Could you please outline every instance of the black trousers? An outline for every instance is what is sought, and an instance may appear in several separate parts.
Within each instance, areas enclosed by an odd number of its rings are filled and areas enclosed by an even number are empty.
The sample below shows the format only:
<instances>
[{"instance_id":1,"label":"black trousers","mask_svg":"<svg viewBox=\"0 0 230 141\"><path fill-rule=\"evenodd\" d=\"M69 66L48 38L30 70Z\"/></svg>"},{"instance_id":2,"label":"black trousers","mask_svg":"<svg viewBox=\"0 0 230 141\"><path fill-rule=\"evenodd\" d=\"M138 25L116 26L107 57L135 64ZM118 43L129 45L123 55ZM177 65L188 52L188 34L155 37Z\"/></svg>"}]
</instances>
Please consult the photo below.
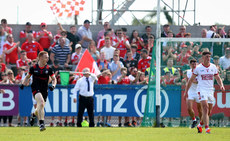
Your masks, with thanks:
<instances>
[{"instance_id":1,"label":"black trousers","mask_svg":"<svg viewBox=\"0 0 230 141\"><path fill-rule=\"evenodd\" d=\"M86 97L79 95L79 101L78 110L77 125L78 127L82 127L81 122L82 124L83 119L83 115L86 107L88 113L89 119L89 127L93 127L95 126L94 121L94 111L93 113L94 107L94 98L92 97Z\"/></svg>"}]
</instances>

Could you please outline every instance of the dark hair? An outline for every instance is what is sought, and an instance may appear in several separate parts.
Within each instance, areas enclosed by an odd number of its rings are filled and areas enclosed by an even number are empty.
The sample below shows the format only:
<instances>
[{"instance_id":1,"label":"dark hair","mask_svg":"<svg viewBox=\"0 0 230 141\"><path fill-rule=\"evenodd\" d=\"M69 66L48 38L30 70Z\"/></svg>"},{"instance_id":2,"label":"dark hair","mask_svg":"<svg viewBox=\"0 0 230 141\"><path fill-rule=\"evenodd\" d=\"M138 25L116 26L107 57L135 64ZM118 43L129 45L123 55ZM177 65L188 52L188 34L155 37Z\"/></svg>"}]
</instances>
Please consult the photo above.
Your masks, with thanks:
<instances>
[{"instance_id":1,"label":"dark hair","mask_svg":"<svg viewBox=\"0 0 230 141\"><path fill-rule=\"evenodd\" d=\"M190 64L194 62L196 63L197 61L195 59L191 59L190 62Z\"/></svg>"},{"instance_id":2,"label":"dark hair","mask_svg":"<svg viewBox=\"0 0 230 141\"><path fill-rule=\"evenodd\" d=\"M145 27L145 29L150 28L152 27L148 25L148 26Z\"/></svg>"},{"instance_id":3,"label":"dark hair","mask_svg":"<svg viewBox=\"0 0 230 141\"><path fill-rule=\"evenodd\" d=\"M7 20L6 19L2 19L1 22L2 23L7 23Z\"/></svg>"},{"instance_id":4,"label":"dark hair","mask_svg":"<svg viewBox=\"0 0 230 141\"><path fill-rule=\"evenodd\" d=\"M165 25L162 26L164 27L169 27L169 24L165 24Z\"/></svg>"},{"instance_id":5,"label":"dark hair","mask_svg":"<svg viewBox=\"0 0 230 141\"><path fill-rule=\"evenodd\" d=\"M73 27L77 27L75 25L71 25L70 28L71 29Z\"/></svg>"},{"instance_id":6,"label":"dark hair","mask_svg":"<svg viewBox=\"0 0 230 141\"><path fill-rule=\"evenodd\" d=\"M24 50L21 50L20 52L21 54L27 51Z\"/></svg>"},{"instance_id":7,"label":"dark hair","mask_svg":"<svg viewBox=\"0 0 230 141\"><path fill-rule=\"evenodd\" d=\"M120 29L124 32L127 32L127 28L123 27Z\"/></svg>"},{"instance_id":8,"label":"dark hair","mask_svg":"<svg viewBox=\"0 0 230 141\"><path fill-rule=\"evenodd\" d=\"M104 34L104 36L106 36L111 32L109 31L105 31Z\"/></svg>"},{"instance_id":9,"label":"dark hair","mask_svg":"<svg viewBox=\"0 0 230 141\"><path fill-rule=\"evenodd\" d=\"M141 52L148 54L148 53L147 49L142 49Z\"/></svg>"},{"instance_id":10,"label":"dark hair","mask_svg":"<svg viewBox=\"0 0 230 141\"><path fill-rule=\"evenodd\" d=\"M206 51L202 53L202 56L204 56L208 54L211 55L211 52L208 52Z\"/></svg>"}]
</instances>

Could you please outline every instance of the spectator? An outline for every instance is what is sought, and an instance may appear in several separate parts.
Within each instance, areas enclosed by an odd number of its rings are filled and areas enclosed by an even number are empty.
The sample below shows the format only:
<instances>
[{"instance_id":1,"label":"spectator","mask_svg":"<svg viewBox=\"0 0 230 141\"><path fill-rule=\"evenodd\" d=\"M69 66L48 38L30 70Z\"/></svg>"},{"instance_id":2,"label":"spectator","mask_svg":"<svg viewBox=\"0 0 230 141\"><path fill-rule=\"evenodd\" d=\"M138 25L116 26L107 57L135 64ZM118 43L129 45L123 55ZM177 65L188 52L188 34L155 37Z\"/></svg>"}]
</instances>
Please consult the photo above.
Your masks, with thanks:
<instances>
[{"instance_id":1,"label":"spectator","mask_svg":"<svg viewBox=\"0 0 230 141\"><path fill-rule=\"evenodd\" d=\"M71 61L74 66L77 66L83 54L84 53L81 53L82 48L80 44L76 44L75 47L75 51L71 56Z\"/></svg>"},{"instance_id":2,"label":"spectator","mask_svg":"<svg viewBox=\"0 0 230 141\"><path fill-rule=\"evenodd\" d=\"M216 33L216 30L214 25L210 26L210 29L207 31L206 38L214 38Z\"/></svg>"},{"instance_id":3,"label":"spectator","mask_svg":"<svg viewBox=\"0 0 230 141\"><path fill-rule=\"evenodd\" d=\"M2 19L1 21L1 25L4 29L4 32L5 30L8 34L12 34L12 28L8 26L7 21L6 19Z\"/></svg>"},{"instance_id":4,"label":"spectator","mask_svg":"<svg viewBox=\"0 0 230 141\"><path fill-rule=\"evenodd\" d=\"M4 57L0 56L0 65L1 69L0 67L0 72L5 72L7 68L6 67L5 63L3 62L3 58Z\"/></svg>"},{"instance_id":5,"label":"spectator","mask_svg":"<svg viewBox=\"0 0 230 141\"><path fill-rule=\"evenodd\" d=\"M108 74L111 72L107 69L104 69L98 79L98 84L110 84L110 78Z\"/></svg>"},{"instance_id":6,"label":"spectator","mask_svg":"<svg viewBox=\"0 0 230 141\"><path fill-rule=\"evenodd\" d=\"M94 40L90 41L89 46L88 48L89 52L95 61L97 61L98 60L100 55L99 51L97 51L96 46L94 41L92 41Z\"/></svg>"},{"instance_id":7,"label":"spectator","mask_svg":"<svg viewBox=\"0 0 230 141\"><path fill-rule=\"evenodd\" d=\"M17 68L19 69L19 68L24 66L26 69L27 70L28 70L30 66L29 65L29 64L31 61L32 60L27 58L27 54L25 50L21 50L20 55L20 59L17 60L16 63Z\"/></svg>"},{"instance_id":8,"label":"spectator","mask_svg":"<svg viewBox=\"0 0 230 141\"><path fill-rule=\"evenodd\" d=\"M201 54L201 52L199 50L199 46L197 45L195 45L192 50L191 55L194 59L198 60L198 59Z\"/></svg>"},{"instance_id":9,"label":"spectator","mask_svg":"<svg viewBox=\"0 0 230 141\"><path fill-rule=\"evenodd\" d=\"M22 44L27 41L28 41L27 37L28 39L28 34L31 33L35 39L36 37L36 32L32 30L32 24L29 22L28 21L25 25L25 29L20 32L20 41Z\"/></svg>"},{"instance_id":10,"label":"spectator","mask_svg":"<svg viewBox=\"0 0 230 141\"><path fill-rule=\"evenodd\" d=\"M146 46L144 46L145 50L146 48L149 53L149 56L152 56L152 50L156 48L154 48L155 45L154 38L155 37L150 35L150 38L149 36L148 42Z\"/></svg>"},{"instance_id":11,"label":"spectator","mask_svg":"<svg viewBox=\"0 0 230 141\"><path fill-rule=\"evenodd\" d=\"M12 34L8 34L7 37L7 41L3 46L3 52L6 56L5 59L7 64L16 64L16 62L18 59L18 54L20 53L21 49L19 45L20 44L19 40L16 44L14 41L13 35Z\"/></svg>"},{"instance_id":12,"label":"spectator","mask_svg":"<svg viewBox=\"0 0 230 141\"><path fill-rule=\"evenodd\" d=\"M59 71L64 70L64 68L59 65L59 61L58 60L54 60L54 62L52 66L51 67L54 72L55 75L57 80L57 84L60 84L60 76Z\"/></svg>"},{"instance_id":13,"label":"spectator","mask_svg":"<svg viewBox=\"0 0 230 141\"><path fill-rule=\"evenodd\" d=\"M67 32L66 31L62 31L59 29L58 28L57 33L54 37L54 41L50 48L52 49L56 44L59 44L59 38L61 37L65 37L65 46L69 46L69 47L72 52L72 46L71 48L72 42L70 42L70 41L67 37Z\"/></svg>"},{"instance_id":14,"label":"spectator","mask_svg":"<svg viewBox=\"0 0 230 141\"><path fill-rule=\"evenodd\" d=\"M129 41L131 45L132 44L136 44L138 48L137 50L139 54L142 49L143 49L144 45L143 39L140 37L139 38L139 34L137 30L133 30Z\"/></svg>"},{"instance_id":15,"label":"spectator","mask_svg":"<svg viewBox=\"0 0 230 141\"><path fill-rule=\"evenodd\" d=\"M117 32L117 36L114 40L115 44L114 47L118 49L119 51L120 49L120 57L124 58L124 57L126 53L127 49L130 49L130 45L128 39L127 40L125 36L124 38L124 35L121 29L118 29Z\"/></svg>"},{"instance_id":16,"label":"spectator","mask_svg":"<svg viewBox=\"0 0 230 141\"><path fill-rule=\"evenodd\" d=\"M188 60L188 59L190 56L187 52L187 47L185 47L187 46L183 47L181 53L178 55L177 60L177 65L183 66L184 65L189 63Z\"/></svg>"},{"instance_id":17,"label":"spectator","mask_svg":"<svg viewBox=\"0 0 230 141\"><path fill-rule=\"evenodd\" d=\"M120 56L119 53L120 55L120 50L116 49L114 50L114 54L118 54ZM119 57L119 61L121 61L124 65L124 58L120 57ZM112 62L113 60L113 58L110 58L112 59L108 62Z\"/></svg>"},{"instance_id":18,"label":"spectator","mask_svg":"<svg viewBox=\"0 0 230 141\"><path fill-rule=\"evenodd\" d=\"M211 47L212 56L216 56L215 55L219 56L219 57L223 55L222 53L224 49L224 47L222 43L220 42L214 42L212 48ZM215 34L214 38L221 38L219 34Z\"/></svg>"},{"instance_id":19,"label":"spectator","mask_svg":"<svg viewBox=\"0 0 230 141\"><path fill-rule=\"evenodd\" d=\"M61 65L65 65L63 66L67 67L70 61L70 54L71 56L70 48L67 46L65 46L65 39L66 38L63 37L59 38L59 42L61 42L57 45L51 50L50 59L54 65L54 60L58 60L60 64Z\"/></svg>"},{"instance_id":20,"label":"spectator","mask_svg":"<svg viewBox=\"0 0 230 141\"><path fill-rule=\"evenodd\" d=\"M175 81L172 74L170 74L172 73L168 71L164 73L166 74L162 76L161 84L165 87L168 85L174 85L175 83Z\"/></svg>"},{"instance_id":21,"label":"spectator","mask_svg":"<svg viewBox=\"0 0 230 141\"><path fill-rule=\"evenodd\" d=\"M20 67L19 69L18 67L18 72L16 77L15 78L15 84L21 84L22 82L22 77L26 70L26 68L24 67Z\"/></svg>"},{"instance_id":22,"label":"spectator","mask_svg":"<svg viewBox=\"0 0 230 141\"><path fill-rule=\"evenodd\" d=\"M163 32L161 33L161 37L168 37L168 34L170 30L170 25L166 24L164 25L163 26ZM173 33L173 38L175 36Z\"/></svg>"},{"instance_id":23,"label":"spectator","mask_svg":"<svg viewBox=\"0 0 230 141\"><path fill-rule=\"evenodd\" d=\"M106 59L105 60L106 54L105 52L101 52L100 55L100 59L97 60L97 66L98 66L100 71L105 70L103 69L108 69L108 63Z\"/></svg>"},{"instance_id":24,"label":"spectator","mask_svg":"<svg viewBox=\"0 0 230 141\"><path fill-rule=\"evenodd\" d=\"M7 36L7 32L3 30L5 29L1 26L0 27L0 56L4 57L3 56L3 45L5 44Z\"/></svg>"},{"instance_id":25,"label":"spectator","mask_svg":"<svg viewBox=\"0 0 230 141\"><path fill-rule=\"evenodd\" d=\"M126 56L127 54L127 58L124 62L124 65L127 69L128 70L127 74L129 75L130 73L130 69L133 67L137 68L138 64L138 61L135 59L134 59L131 51L127 51Z\"/></svg>"},{"instance_id":26,"label":"spectator","mask_svg":"<svg viewBox=\"0 0 230 141\"><path fill-rule=\"evenodd\" d=\"M141 72L136 70L138 69L134 67L131 67L130 70L130 75L128 76L131 82L131 84L137 84L138 81L140 77Z\"/></svg>"},{"instance_id":27,"label":"spectator","mask_svg":"<svg viewBox=\"0 0 230 141\"><path fill-rule=\"evenodd\" d=\"M140 58L140 55L137 51L137 45L136 44L132 44L131 47L131 51L133 55L133 58L137 60L138 62Z\"/></svg>"},{"instance_id":28,"label":"spectator","mask_svg":"<svg viewBox=\"0 0 230 141\"><path fill-rule=\"evenodd\" d=\"M111 43L109 44L115 43L113 41L112 32L111 31L107 31L105 32L104 33L104 37L98 41L97 48L99 50L101 50L105 45L105 38L108 37L109 38Z\"/></svg>"},{"instance_id":29,"label":"spectator","mask_svg":"<svg viewBox=\"0 0 230 141\"><path fill-rule=\"evenodd\" d=\"M27 40L26 42L22 44L21 49L21 50L25 50L27 54L28 59L32 59L30 60L36 59L39 52L42 51L43 51L43 49L41 45L37 42L34 40L34 35L31 33L27 33Z\"/></svg>"},{"instance_id":30,"label":"spectator","mask_svg":"<svg viewBox=\"0 0 230 141\"><path fill-rule=\"evenodd\" d=\"M226 84L230 84L230 71L228 71L227 70L226 75L224 79L223 84L228 85Z\"/></svg>"},{"instance_id":31,"label":"spectator","mask_svg":"<svg viewBox=\"0 0 230 141\"><path fill-rule=\"evenodd\" d=\"M188 42L185 42L185 45L190 49L193 47L194 43L190 41L186 41ZM187 33L183 36L186 38L191 38L191 33Z\"/></svg>"},{"instance_id":32,"label":"spectator","mask_svg":"<svg viewBox=\"0 0 230 141\"><path fill-rule=\"evenodd\" d=\"M40 26L41 30L37 32L37 35L36 39L40 44L43 48L45 52L46 51L50 51L51 42L53 38L53 36L51 32L47 30L47 26L46 23L42 22Z\"/></svg>"},{"instance_id":33,"label":"spectator","mask_svg":"<svg viewBox=\"0 0 230 141\"><path fill-rule=\"evenodd\" d=\"M148 39L150 36L151 35L155 37L152 33L152 30L151 25L150 27L149 25L145 27L145 34L142 35L142 38L144 41L145 46L148 42Z\"/></svg>"},{"instance_id":34,"label":"spectator","mask_svg":"<svg viewBox=\"0 0 230 141\"><path fill-rule=\"evenodd\" d=\"M121 68L125 66L123 64L119 59L119 55L118 54L114 54L113 59L113 60L109 65L109 70L111 71L112 75L112 84L116 84L117 83L117 79L121 74Z\"/></svg>"},{"instance_id":35,"label":"spectator","mask_svg":"<svg viewBox=\"0 0 230 141\"><path fill-rule=\"evenodd\" d=\"M14 84L15 82L14 72L10 69L9 68L6 72L8 76L8 78L10 81L11 82Z\"/></svg>"},{"instance_id":36,"label":"spectator","mask_svg":"<svg viewBox=\"0 0 230 141\"><path fill-rule=\"evenodd\" d=\"M147 79L149 79L145 77L145 73L144 72L140 72L139 81L138 79L137 84L142 85L147 85L148 83Z\"/></svg>"},{"instance_id":37,"label":"spectator","mask_svg":"<svg viewBox=\"0 0 230 141\"><path fill-rule=\"evenodd\" d=\"M197 42L194 44L198 44L200 47L200 51L204 48L206 48L210 46L210 43L208 42ZM206 38L207 34L207 29L203 28L201 32L201 36L202 38Z\"/></svg>"},{"instance_id":38,"label":"spectator","mask_svg":"<svg viewBox=\"0 0 230 141\"><path fill-rule=\"evenodd\" d=\"M162 76L166 74L165 73L169 71L173 76L175 72L178 71L177 69L173 67L173 58L169 58L167 61L167 65L164 69L163 67Z\"/></svg>"},{"instance_id":39,"label":"spectator","mask_svg":"<svg viewBox=\"0 0 230 141\"><path fill-rule=\"evenodd\" d=\"M223 68L223 70L230 70L230 47L228 47L227 49L226 47L225 54L225 55L221 57L220 58L219 63L221 68Z\"/></svg>"},{"instance_id":40,"label":"spectator","mask_svg":"<svg viewBox=\"0 0 230 141\"><path fill-rule=\"evenodd\" d=\"M177 34L176 35L177 38L184 38L184 37L186 33L186 26L182 25L180 28L180 32Z\"/></svg>"},{"instance_id":41,"label":"spectator","mask_svg":"<svg viewBox=\"0 0 230 141\"><path fill-rule=\"evenodd\" d=\"M67 31L64 29L60 23L58 23L58 25L61 31L65 31L67 32L67 38L68 38L70 42L72 42L71 46L72 48L72 54L75 50L74 49L77 43L78 44L80 41L80 39L78 35L77 34L77 29L75 25L70 26L70 31Z\"/></svg>"},{"instance_id":42,"label":"spectator","mask_svg":"<svg viewBox=\"0 0 230 141\"><path fill-rule=\"evenodd\" d=\"M129 36L127 34L127 28L123 27L121 29L123 33L125 39L126 38L128 40L129 40Z\"/></svg>"},{"instance_id":43,"label":"spectator","mask_svg":"<svg viewBox=\"0 0 230 141\"><path fill-rule=\"evenodd\" d=\"M145 71L149 66L150 68L151 61L151 57L148 56L148 51L146 49L142 49L141 52L141 58L138 63L138 70L142 72L146 72Z\"/></svg>"},{"instance_id":44,"label":"spectator","mask_svg":"<svg viewBox=\"0 0 230 141\"><path fill-rule=\"evenodd\" d=\"M89 47L90 40L91 42L92 40L92 33L90 29L90 23L92 23L88 20L86 20L85 19L84 24L83 26L79 27L78 31L78 35L80 38L81 41L82 39L82 45L81 43L83 50L82 48L82 52L85 52L83 51Z\"/></svg>"},{"instance_id":45,"label":"spectator","mask_svg":"<svg viewBox=\"0 0 230 141\"><path fill-rule=\"evenodd\" d=\"M105 32L110 28L110 23L106 21L106 23L105 21L103 27L104 25L104 29L100 30L97 36L97 42L99 42L99 40L105 38L103 37Z\"/></svg>"},{"instance_id":46,"label":"spectator","mask_svg":"<svg viewBox=\"0 0 230 141\"><path fill-rule=\"evenodd\" d=\"M163 51L162 56L163 64L167 64L167 60L170 58L172 58L174 62L175 60L176 62L177 54L177 52L174 47L173 49L173 46L169 46L171 45L164 47L165 49Z\"/></svg>"},{"instance_id":47,"label":"spectator","mask_svg":"<svg viewBox=\"0 0 230 141\"><path fill-rule=\"evenodd\" d=\"M111 60L112 57L113 59L113 53L114 55L115 48L111 46L111 42L110 37L106 36L105 39L105 46L100 50L101 54L103 52L106 54L105 59L107 60Z\"/></svg>"},{"instance_id":48,"label":"spectator","mask_svg":"<svg viewBox=\"0 0 230 141\"><path fill-rule=\"evenodd\" d=\"M219 63L219 56L214 56L213 58L213 62L216 66L218 70L218 72L221 78L225 78L224 77L223 71Z\"/></svg>"}]
</instances>

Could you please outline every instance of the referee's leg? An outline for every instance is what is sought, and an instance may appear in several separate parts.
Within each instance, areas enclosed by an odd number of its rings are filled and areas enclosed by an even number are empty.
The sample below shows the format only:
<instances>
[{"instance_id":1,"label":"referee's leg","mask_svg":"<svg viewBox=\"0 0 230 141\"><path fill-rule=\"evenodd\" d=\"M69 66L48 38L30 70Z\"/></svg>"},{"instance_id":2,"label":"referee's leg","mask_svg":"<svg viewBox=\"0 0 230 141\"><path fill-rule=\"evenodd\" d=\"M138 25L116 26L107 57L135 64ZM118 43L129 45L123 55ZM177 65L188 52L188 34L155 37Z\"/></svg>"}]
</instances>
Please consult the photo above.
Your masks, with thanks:
<instances>
[{"instance_id":1,"label":"referee's leg","mask_svg":"<svg viewBox=\"0 0 230 141\"><path fill-rule=\"evenodd\" d=\"M82 127L81 122L82 124L83 118L83 116L85 108L85 99L83 97L79 97L79 103L78 107L79 105L78 110L77 125L77 127Z\"/></svg>"},{"instance_id":2,"label":"referee's leg","mask_svg":"<svg viewBox=\"0 0 230 141\"><path fill-rule=\"evenodd\" d=\"M93 97L91 98L89 98L88 101L87 106L87 110L89 118L90 123L89 121L89 127L94 127L95 126L94 121L94 111L93 113L94 107L94 101Z\"/></svg>"}]
</instances>

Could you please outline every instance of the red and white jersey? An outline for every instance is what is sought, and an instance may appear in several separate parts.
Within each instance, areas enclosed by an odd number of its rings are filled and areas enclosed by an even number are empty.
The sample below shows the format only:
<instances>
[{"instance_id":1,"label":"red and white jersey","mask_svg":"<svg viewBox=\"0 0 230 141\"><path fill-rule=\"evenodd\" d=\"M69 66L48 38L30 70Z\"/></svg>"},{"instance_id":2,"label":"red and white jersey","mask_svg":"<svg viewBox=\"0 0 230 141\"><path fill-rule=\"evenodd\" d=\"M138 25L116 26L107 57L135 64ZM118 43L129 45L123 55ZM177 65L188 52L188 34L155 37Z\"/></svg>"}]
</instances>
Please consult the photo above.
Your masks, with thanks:
<instances>
[{"instance_id":1,"label":"red and white jersey","mask_svg":"<svg viewBox=\"0 0 230 141\"><path fill-rule=\"evenodd\" d=\"M25 34L29 34L28 33L24 31L26 30L22 30L20 33L20 38L26 38L28 36ZM31 30L29 33L32 33L34 38L36 38L36 32ZM26 39L25 42L29 40L27 39Z\"/></svg>"},{"instance_id":2,"label":"red and white jersey","mask_svg":"<svg viewBox=\"0 0 230 141\"><path fill-rule=\"evenodd\" d=\"M71 57L71 60L73 65L77 65L80 60L82 56L82 53L78 54L75 52L74 52Z\"/></svg>"},{"instance_id":3,"label":"red and white jersey","mask_svg":"<svg viewBox=\"0 0 230 141\"><path fill-rule=\"evenodd\" d=\"M43 49L39 43L34 41L32 43L26 42L22 44L21 49L21 50L25 50L27 53L27 57L32 60L37 58L37 56L38 52L43 51Z\"/></svg>"},{"instance_id":4,"label":"red and white jersey","mask_svg":"<svg viewBox=\"0 0 230 141\"><path fill-rule=\"evenodd\" d=\"M118 37L114 39L113 45L116 45L114 44L119 43L117 47L118 50L120 50L120 57L124 58L126 53L127 49L125 45L125 43L129 45L129 40L128 42L127 38L125 42L123 36L120 42L120 39Z\"/></svg>"},{"instance_id":5,"label":"red and white jersey","mask_svg":"<svg viewBox=\"0 0 230 141\"><path fill-rule=\"evenodd\" d=\"M28 67L29 66L29 62L31 62L31 59L28 59L24 61L22 59L18 59L16 62L17 68L23 67L24 66Z\"/></svg>"},{"instance_id":6,"label":"red and white jersey","mask_svg":"<svg viewBox=\"0 0 230 141\"><path fill-rule=\"evenodd\" d=\"M15 48L14 49L11 53L7 54L6 55L6 59L5 57L6 63L15 64L16 64L16 62L18 59L18 48L17 47ZM10 43L7 41L3 46L3 50L8 50L12 48L17 44L13 42L14 43Z\"/></svg>"},{"instance_id":7,"label":"red and white jersey","mask_svg":"<svg viewBox=\"0 0 230 141\"><path fill-rule=\"evenodd\" d=\"M145 71L149 66L150 68L151 61L151 57L149 56L145 59L140 59L138 63L138 70L142 70L140 71L145 72Z\"/></svg>"},{"instance_id":8,"label":"red and white jersey","mask_svg":"<svg viewBox=\"0 0 230 141\"><path fill-rule=\"evenodd\" d=\"M130 80L128 76L124 76L126 77L124 78L119 82L116 83L118 84L130 84ZM121 78L119 77L118 77L117 81Z\"/></svg>"},{"instance_id":9,"label":"red and white jersey","mask_svg":"<svg viewBox=\"0 0 230 141\"><path fill-rule=\"evenodd\" d=\"M189 90L188 89L188 94L192 93L196 93L197 88L197 84L193 83L192 84ZM187 75L188 81L190 79L192 75L194 70L190 69L191 70L187 70ZM197 80L197 77L196 78Z\"/></svg>"},{"instance_id":10,"label":"red and white jersey","mask_svg":"<svg viewBox=\"0 0 230 141\"><path fill-rule=\"evenodd\" d=\"M12 34L12 28L8 26L7 25L6 28L3 29L9 34Z\"/></svg>"},{"instance_id":11,"label":"red and white jersey","mask_svg":"<svg viewBox=\"0 0 230 141\"><path fill-rule=\"evenodd\" d=\"M204 89L207 90L214 90L214 75L218 75L218 70L214 64L210 63L210 65L208 66L204 66L202 63L198 65L194 71L193 74L197 76L198 83L197 87L197 91L204 90Z\"/></svg>"},{"instance_id":12,"label":"red and white jersey","mask_svg":"<svg viewBox=\"0 0 230 141\"><path fill-rule=\"evenodd\" d=\"M48 49L49 48L51 44L51 40L49 39L49 35L53 36L52 35L52 34L49 30L48 32L47 30L48 34L46 32L42 31L38 31L37 33L37 37L39 37L41 34L45 34L40 38L39 42L40 44L43 48L44 49Z\"/></svg>"}]
</instances>

